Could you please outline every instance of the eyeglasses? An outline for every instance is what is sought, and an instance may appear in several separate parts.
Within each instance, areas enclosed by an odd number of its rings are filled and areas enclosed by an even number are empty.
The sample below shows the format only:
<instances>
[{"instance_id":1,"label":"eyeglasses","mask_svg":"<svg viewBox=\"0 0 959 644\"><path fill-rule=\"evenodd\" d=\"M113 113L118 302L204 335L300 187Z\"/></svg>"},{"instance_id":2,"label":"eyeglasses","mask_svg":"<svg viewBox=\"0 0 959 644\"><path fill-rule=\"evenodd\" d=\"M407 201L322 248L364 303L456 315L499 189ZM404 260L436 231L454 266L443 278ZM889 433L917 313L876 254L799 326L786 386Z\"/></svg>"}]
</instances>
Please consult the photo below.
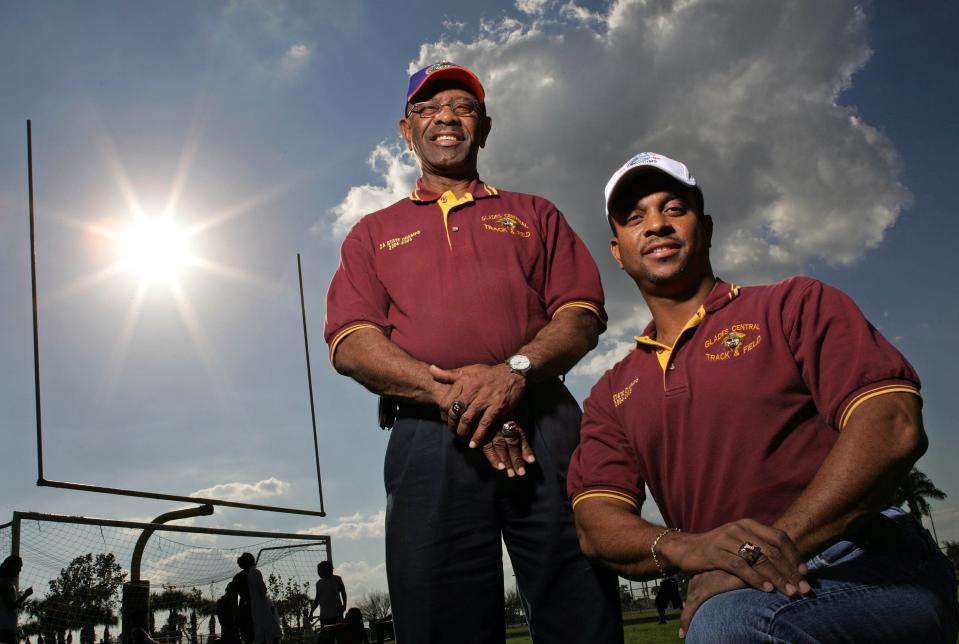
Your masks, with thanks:
<instances>
[{"instance_id":1,"label":"eyeglasses","mask_svg":"<svg viewBox=\"0 0 959 644\"><path fill-rule=\"evenodd\" d=\"M464 99L445 103L429 102L423 102L410 105L407 110L407 119L411 114L415 114L421 118L425 119L435 117L445 107L449 106L455 115L461 117L477 117L480 113L481 107L478 102Z\"/></svg>"}]
</instances>

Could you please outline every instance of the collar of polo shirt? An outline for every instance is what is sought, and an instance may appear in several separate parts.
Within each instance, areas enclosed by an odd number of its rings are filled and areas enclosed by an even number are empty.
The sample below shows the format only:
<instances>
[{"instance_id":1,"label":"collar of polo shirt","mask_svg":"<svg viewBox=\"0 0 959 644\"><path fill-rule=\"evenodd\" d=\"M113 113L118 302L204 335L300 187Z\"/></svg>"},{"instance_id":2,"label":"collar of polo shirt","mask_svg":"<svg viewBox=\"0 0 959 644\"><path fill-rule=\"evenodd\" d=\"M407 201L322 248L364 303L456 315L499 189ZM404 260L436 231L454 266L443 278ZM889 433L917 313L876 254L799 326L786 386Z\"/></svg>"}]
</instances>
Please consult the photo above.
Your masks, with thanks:
<instances>
[{"instance_id":1,"label":"collar of polo shirt","mask_svg":"<svg viewBox=\"0 0 959 644\"><path fill-rule=\"evenodd\" d=\"M664 374L668 368L673 352L674 347L685 334L699 325L705 318L707 314L715 312L738 297L740 292L740 287L732 283L727 283L717 278L716 284L705 301L687 322L671 346L659 342L652 337L655 333L655 325L652 321L644 331L643 335L634 338L639 346L644 346L656 350L656 355Z\"/></svg>"},{"instance_id":2,"label":"collar of polo shirt","mask_svg":"<svg viewBox=\"0 0 959 644\"><path fill-rule=\"evenodd\" d=\"M413 201L426 203L436 201L441 204L452 201L464 203L469 200L498 196L498 190L494 187L477 179L473 180L469 185L465 194L458 198L451 191L447 191L443 193L436 193L425 186L421 179L417 179L416 186L409 198ZM446 198L446 202L441 201Z\"/></svg>"},{"instance_id":3,"label":"collar of polo shirt","mask_svg":"<svg viewBox=\"0 0 959 644\"><path fill-rule=\"evenodd\" d=\"M435 202L439 205L443 215L443 222L449 246L452 248L452 240L449 233L449 224L448 220L449 214L454 208L479 199L499 196L497 189L477 179L472 180L463 195L458 197L450 190L440 194L428 189L421 179L417 179L416 187L409 197L412 201L425 204Z\"/></svg>"}]
</instances>

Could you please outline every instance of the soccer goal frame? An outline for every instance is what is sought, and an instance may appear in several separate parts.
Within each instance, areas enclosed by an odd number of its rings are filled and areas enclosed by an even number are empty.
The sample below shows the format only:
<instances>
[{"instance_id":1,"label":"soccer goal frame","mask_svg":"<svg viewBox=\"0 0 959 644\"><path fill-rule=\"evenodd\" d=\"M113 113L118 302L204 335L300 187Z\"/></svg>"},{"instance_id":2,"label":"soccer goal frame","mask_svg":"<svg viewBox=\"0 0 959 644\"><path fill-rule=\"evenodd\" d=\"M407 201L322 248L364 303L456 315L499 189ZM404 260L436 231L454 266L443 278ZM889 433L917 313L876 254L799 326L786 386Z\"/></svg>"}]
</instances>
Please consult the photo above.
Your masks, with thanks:
<instances>
[{"instance_id":1,"label":"soccer goal frame","mask_svg":"<svg viewBox=\"0 0 959 644\"><path fill-rule=\"evenodd\" d=\"M14 511L12 521L0 525L0 529L10 526L11 530L11 554L20 556L20 545L21 525L22 521L41 521L143 530L241 537L296 540L305 542L301 544L259 549L256 559L259 560L262 551L290 548L299 548L322 543L326 549L328 560L332 562L331 536L310 534L245 530L150 523L90 517L19 511ZM194 501L193 497L186 497Z\"/></svg>"},{"instance_id":2,"label":"soccer goal frame","mask_svg":"<svg viewBox=\"0 0 959 644\"><path fill-rule=\"evenodd\" d=\"M233 507L242 509L325 517L325 513L320 465L314 400L300 257L297 253L297 263L309 399L319 500L319 509L299 508L250 503L221 499L181 495L50 479L45 476L43 454L44 445L43 436L39 347L37 283L37 251L35 222L32 135L31 120L26 123L27 145L27 163L29 206L29 230L33 332L34 379L37 463L37 486L171 501L183 503Z\"/></svg>"},{"instance_id":3,"label":"soccer goal frame","mask_svg":"<svg viewBox=\"0 0 959 644\"><path fill-rule=\"evenodd\" d=\"M0 555L12 554L23 558L25 572L29 571L33 587L42 592L44 581L53 589L52 581L61 562L81 560L85 550L89 559L96 552L97 562L103 554L110 553L111 559L128 578L123 582L118 614L99 624L120 625L120 637L116 644L130 644L134 628L148 628L152 613L151 587L162 592L191 587L195 592L203 585L208 585L212 594L214 588L229 581L236 571L232 566L232 555L241 550L256 552L256 563L265 574L277 566L292 565L293 576L285 577L290 572L279 572L279 579L295 580L298 586L313 578L313 565L322 561L332 562L332 539L327 535L202 527L98 518L23 511L15 511L11 521L0 525ZM167 562L183 562L190 553L208 551L223 570L214 569L210 577L157 580L141 579L133 571L140 566L138 550L142 551L142 536L150 537L155 533L164 533L164 543L156 544L151 559L151 571L158 573L156 554L169 555ZM71 549L51 548L50 543L64 533L51 528L50 524L87 528L87 538ZM235 543L212 546L205 542L184 543L170 537L178 534L211 535L221 538L257 539L253 544ZM49 628L77 630L77 623L69 625L62 615L46 623ZM170 552L170 545L182 547L180 551ZM305 561L300 553L311 550ZM309 570L302 569L303 563L309 563ZM34 626L40 623L40 612ZM77 608L69 602L64 606ZM94 535L99 527L99 539ZM208 619L213 620L213 614L207 614ZM18 583L24 581L22 572ZM82 613L83 605L76 609ZM161 606L154 610L168 609Z\"/></svg>"}]
</instances>

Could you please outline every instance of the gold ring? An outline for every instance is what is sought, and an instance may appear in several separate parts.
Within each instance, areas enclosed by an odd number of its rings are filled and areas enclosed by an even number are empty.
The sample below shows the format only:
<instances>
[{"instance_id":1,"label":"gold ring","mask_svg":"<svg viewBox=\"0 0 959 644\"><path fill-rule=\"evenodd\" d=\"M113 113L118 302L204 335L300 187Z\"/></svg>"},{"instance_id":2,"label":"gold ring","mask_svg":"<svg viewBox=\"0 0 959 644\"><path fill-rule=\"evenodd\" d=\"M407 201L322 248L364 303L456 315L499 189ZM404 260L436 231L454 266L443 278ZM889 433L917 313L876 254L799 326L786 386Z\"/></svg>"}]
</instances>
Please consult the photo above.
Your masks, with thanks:
<instances>
[{"instance_id":1,"label":"gold ring","mask_svg":"<svg viewBox=\"0 0 959 644\"><path fill-rule=\"evenodd\" d=\"M505 437L511 437L517 435L520 431L520 427L516 422L511 420L504 423L503 424L500 430L500 434Z\"/></svg>"}]
</instances>

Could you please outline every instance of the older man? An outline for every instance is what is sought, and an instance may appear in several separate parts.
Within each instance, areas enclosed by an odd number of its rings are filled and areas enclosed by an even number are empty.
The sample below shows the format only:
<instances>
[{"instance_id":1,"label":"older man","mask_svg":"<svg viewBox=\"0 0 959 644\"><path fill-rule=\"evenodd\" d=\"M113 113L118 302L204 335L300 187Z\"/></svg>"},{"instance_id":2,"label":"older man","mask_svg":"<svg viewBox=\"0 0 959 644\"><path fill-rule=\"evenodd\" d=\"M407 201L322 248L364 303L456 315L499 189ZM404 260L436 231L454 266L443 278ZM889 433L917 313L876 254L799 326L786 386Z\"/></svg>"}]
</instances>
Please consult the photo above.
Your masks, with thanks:
<instances>
[{"instance_id":1,"label":"older man","mask_svg":"<svg viewBox=\"0 0 959 644\"><path fill-rule=\"evenodd\" d=\"M956 642L955 580L948 564L924 529L909 515L887 507L900 480L927 447L920 414L919 381L911 366L865 319L848 296L814 279L795 277L776 284L741 288L713 277L709 253L714 221L703 211L703 193L685 165L652 152L635 156L614 174L606 188L607 217L612 228L611 253L621 268L634 279L654 318L630 354L600 379L585 405L582 439L570 469L569 486L583 550L625 576L645 578L678 572L693 575L679 633L696 642ZM639 517L647 485L666 523L661 527Z\"/></svg>"},{"instance_id":2,"label":"older man","mask_svg":"<svg viewBox=\"0 0 959 644\"><path fill-rule=\"evenodd\" d=\"M479 179L476 159L491 129L482 83L469 69L442 61L411 76L399 132L420 163L421 176L410 196L361 220L343 242L341 263L330 285L325 335L334 367L380 396L383 425L394 424L385 461L387 570L398 642L502 642L504 640L502 541L506 545L535 642L617 642L622 634L615 575L594 566L580 554L564 484L569 458L579 439L580 409L559 378L596 344L605 322L602 290L597 269L586 248L551 202L536 196L501 190Z\"/></svg>"}]
</instances>

